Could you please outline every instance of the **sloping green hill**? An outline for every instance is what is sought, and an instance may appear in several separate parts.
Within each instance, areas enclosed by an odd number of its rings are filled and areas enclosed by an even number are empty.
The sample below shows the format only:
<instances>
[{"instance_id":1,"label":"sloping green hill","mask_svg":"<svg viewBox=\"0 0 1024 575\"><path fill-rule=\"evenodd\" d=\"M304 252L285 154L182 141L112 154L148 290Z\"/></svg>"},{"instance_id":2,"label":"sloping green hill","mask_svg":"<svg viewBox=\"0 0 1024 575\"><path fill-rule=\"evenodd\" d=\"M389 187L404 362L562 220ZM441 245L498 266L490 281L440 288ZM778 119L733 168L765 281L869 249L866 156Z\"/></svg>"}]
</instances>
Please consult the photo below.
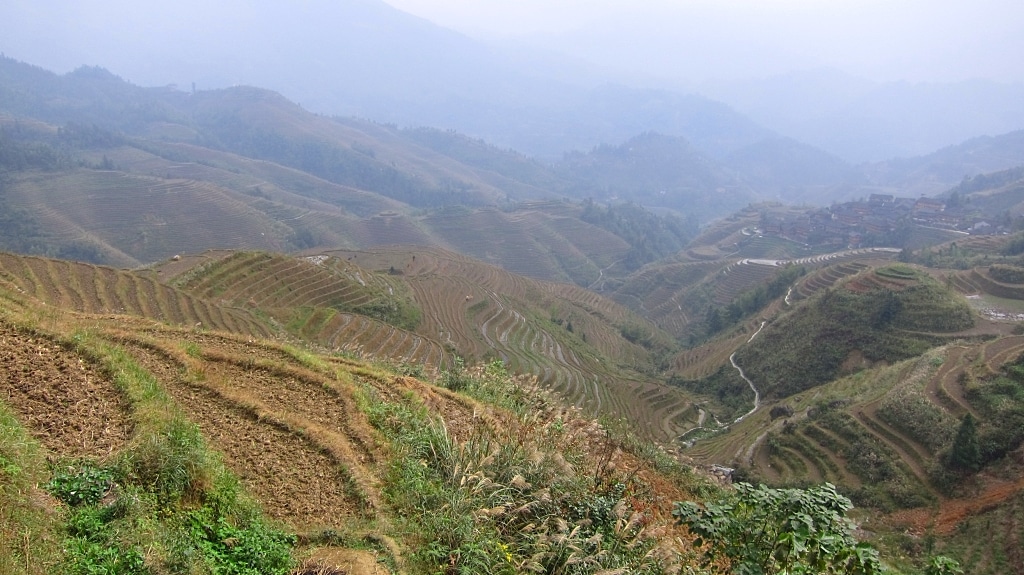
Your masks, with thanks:
<instances>
[{"instance_id":1,"label":"sloping green hill","mask_svg":"<svg viewBox=\"0 0 1024 575\"><path fill-rule=\"evenodd\" d=\"M846 372L880 362L889 363L916 356L945 339L943 334L960 332L974 326L973 315L965 300L922 272L904 265L892 265L846 281L838 287L828 289L767 325L762 336L738 352L737 359L749 376L760 383L763 395L768 398L782 398L831 380Z\"/></svg>"}]
</instances>

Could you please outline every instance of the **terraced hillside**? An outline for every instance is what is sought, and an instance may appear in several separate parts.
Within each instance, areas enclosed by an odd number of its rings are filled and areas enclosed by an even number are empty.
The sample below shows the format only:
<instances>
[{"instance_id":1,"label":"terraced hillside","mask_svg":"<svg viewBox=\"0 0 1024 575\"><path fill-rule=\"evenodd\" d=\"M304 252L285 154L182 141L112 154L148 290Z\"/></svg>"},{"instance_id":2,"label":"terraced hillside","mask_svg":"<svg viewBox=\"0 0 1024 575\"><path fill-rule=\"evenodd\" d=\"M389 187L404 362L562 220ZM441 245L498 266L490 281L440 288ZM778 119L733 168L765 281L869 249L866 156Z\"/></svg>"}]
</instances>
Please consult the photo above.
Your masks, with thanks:
<instances>
[{"instance_id":1,"label":"terraced hillside","mask_svg":"<svg viewBox=\"0 0 1024 575\"><path fill-rule=\"evenodd\" d=\"M762 337L738 352L737 358L751 377L760 381L765 397L781 399L866 366L897 361L922 354L926 350L970 331L977 321L966 300L919 269L897 264L879 267L847 279L842 284L796 306L791 312L781 315L768 324Z\"/></svg>"},{"instance_id":2,"label":"terraced hillside","mask_svg":"<svg viewBox=\"0 0 1024 575\"><path fill-rule=\"evenodd\" d=\"M745 257L738 259L674 262L661 262L647 266L627 277L609 297L655 322L658 326L684 341L701 332L709 307L726 308L743 294L765 284L788 266L798 266L808 271L823 270L802 280L788 293L792 301L813 293L820 286L829 285L855 270L880 262L889 261L897 255L897 250L882 248L869 248L828 253L789 259L766 259Z\"/></svg>"},{"instance_id":3,"label":"terraced hillside","mask_svg":"<svg viewBox=\"0 0 1024 575\"><path fill-rule=\"evenodd\" d=\"M11 206L32 215L50 242L60 245L76 245L97 260L127 267L164 258L179 252L200 251L210 246L234 248L279 249L286 247L282 239L287 233L275 229L276 225L267 215L249 207L244 198L231 191L198 181L134 176L112 171L80 170L56 176L44 173L23 176L8 187L7 200ZM197 204L204 207L199 213L194 209ZM185 221L189 222L187 231L182 227Z\"/></svg>"},{"instance_id":4,"label":"terraced hillside","mask_svg":"<svg viewBox=\"0 0 1024 575\"><path fill-rule=\"evenodd\" d=\"M104 381L111 351L157 379L172 402L193 415L210 447L227 454L223 464L277 521L333 548L340 542L323 533L342 532L397 564L418 559L404 556L403 546L416 547L380 516L391 506L381 433L397 415L367 415L360 393L387 400L421 396L429 409L444 412L451 433L489 411L407 377L388 374L349 358L384 358L409 365L442 365L454 355L502 360L511 370L535 375L548 388L588 411L624 416L649 437L697 439L685 454L700 461L740 465L745 473L777 483L833 481L861 505L895 513L879 518L878 531L910 525L916 534L934 530L945 549L963 549L981 569L1013 564L1013 553L983 555L967 549L948 526L984 511L1007 522L1018 488L999 467L1021 449L998 422L1013 421L1015 362L1024 352L1024 336L1012 335L1013 323L976 317L972 328L944 333L925 354L902 361L870 362L869 354L845 356L852 375L794 393L780 394L744 352L779 334L759 316L799 314L829 294L891 292L905 300L888 321L907 333L934 338L943 326L930 320L922 299L948 293L949 286L910 266L837 258L835 278L800 297L781 298L718 340L677 356L676 372L706 379L709 366L741 367L762 404L730 424L715 416L723 412L710 403L693 404L691 391L670 387L638 369L672 348L671 338L627 309L575 285L539 282L446 251L394 249L341 251L293 257L257 252L218 251L168 260L150 270L135 272L8 254L0 258L0 287L8 330L3 341L30 340L17 350L32 349L61 373L77 373L75 353L98 366L89 381ZM85 430L82 437L102 436L107 454L132 449L133 404L96 390L104 399L76 399L59 427L49 424L42 403L66 392L34 392L25 381L7 394L50 442L61 442L63 428L80 429L76 414L101 413L116 424L101 433ZM945 463L966 413L977 419L979 436L1005 442L1005 452L984 451L992 462L964 480ZM482 373L454 365L441 380L469 390ZM267 336L313 342L326 356L259 340ZM966 488L976 480L990 503L976 503ZM945 322L962 308L954 297L940 314ZM298 482L317 485L318 502L310 501ZM364 314L379 313L391 323L410 322L406 331ZM498 396L530 387L526 379ZM571 412L550 411L553 422ZM280 467L301 460L300 471ZM748 381L735 380L746 394ZM1011 536L999 545L1012 549Z\"/></svg>"},{"instance_id":5,"label":"terraced hillside","mask_svg":"<svg viewBox=\"0 0 1024 575\"><path fill-rule=\"evenodd\" d=\"M449 209L423 219L422 224L443 241L440 245L492 264L499 265L511 272L543 280L572 282L581 285L589 285L600 278L602 270L611 266L626 255L630 247L622 238L579 219L579 210L554 202L529 203L511 211L484 209L468 213L461 209Z\"/></svg>"},{"instance_id":6,"label":"terraced hillside","mask_svg":"<svg viewBox=\"0 0 1024 575\"><path fill-rule=\"evenodd\" d=\"M82 162L114 162L119 169L23 170L6 181L3 209L16 211L32 232L17 241L30 253L64 254L75 259L124 267L138 267L178 255L201 252L207 249L254 249L286 253L316 247L360 248L396 244L434 246L454 250L535 279L570 282L585 286L627 273L624 262L633 248L627 239L582 219L583 205L556 201L533 201L497 209L455 207L424 212L383 196L326 181L287 167L193 146L164 144L139 146L84 153Z\"/></svg>"},{"instance_id":7,"label":"terraced hillside","mask_svg":"<svg viewBox=\"0 0 1024 575\"><path fill-rule=\"evenodd\" d=\"M937 535L943 548L956 550L970 573L1017 573L1023 566L1019 553L1020 527L1012 518L1024 486L1019 477L1024 468L1024 451L1018 434L1010 449L989 456L989 463L970 471L956 468L949 458L955 449L957 432L968 413L978 421L981 437L1003 437L1011 424L1006 413L985 408L980 401L1000 375L1024 355L1020 336L1004 336L985 342L965 340L935 349L919 358L858 373L767 405L725 434L701 441L687 453L693 456L738 464L754 477L775 483L792 484L808 481L829 481L839 485L858 505L890 512L875 523L878 530L903 529L912 533ZM1005 528L992 531L988 546L977 546L970 535L980 520L992 526L993 520Z\"/></svg>"},{"instance_id":8,"label":"terraced hillside","mask_svg":"<svg viewBox=\"0 0 1024 575\"><path fill-rule=\"evenodd\" d=\"M568 401L592 412L601 412L642 423L656 438L671 439L685 423L679 414L688 413L685 395L662 384L643 371L653 363L655 354L663 353L674 345L669 337L650 324L617 304L577 286L540 282L449 252L395 247L369 251L334 251L323 254L383 273L397 272L389 277L406 285L423 316L416 333L440 342L465 357L502 359L514 371L536 375L542 384L556 391Z\"/></svg>"},{"instance_id":9,"label":"terraced hillside","mask_svg":"<svg viewBox=\"0 0 1024 575\"><path fill-rule=\"evenodd\" d=\"M661 440L671 440L695 418L685 394L658 381L650 369L657 355L667 353L674 345L669 336L620 306L576 285L539 282L447 251L397 248L368 251L333 251L296 258L257 252L213 252L166 262L157 267L160 276L194 296L256 313L297 336L328 349L419 366L429 372L452 367L452 358L500 359L513 371L535 376L542 385L590 413L626 418L642 426L644 433Z\"/></svg>"},{"instance_id":10,"label":"terraced hillside","mask_svg":"<svg viewBox=\"0 0 1024 575\"><path fill-rule=\"evenodd\" d=\"M167 99L120 84L109 96L115 101L129 93L154 105L127 127L119 114L79 121L80 109L59 98L38 102L51 124L0 109L0 169L6 173L0 209L6 227L0 229L0 249L134 268L181 254L213 249L258 249L288 253L311 248L360 248L392 244L428 245L456 250L533 278L589 285L610 275L618 276L682 247L696 230L696 223L674 215L655 215L634 205L626 208L562 200L566 188L580 194L578 182L567 181L540 163L528 162L553 189L522 182L512 173L498 173L421 145L411 133L365 121L321 118L270 92L242 87L183 98L171 96ZM108 101L95 102L84 96L83 106L107 110Z\"/></svg>"},{"instance_id":11,"label":"terraced hillside","mask_svg":"<svg viewBox=\"0 0 1024 575\"><path fill-rule=\"evenodd\" d=\"M462 374L470 392L500 400L499 406L337 355L323 355L227 329L176 327L148 315L152 310L90 312L97 302L58 282L59 296L17 281L7 270L0 285L0 447L4 489L0 491L0 573L111 572L189 573L249 569L254 573L300 573L351 574L432 572L442 563L456 569L560 569L567 558L545 547L549 530L579 548L600 529L619 551L588 550L584 556L602 569L645 570L683 564L688 540L669 515L672 501L686 499L703 481L662 454L660 468L592 421L513 380L498 367ZM607 497L616 510L611 517L583 511L594 497ZM127 287L133 274L113 272L95 277ZM85 278L89 272L63 270L62 278ZM97 280L97 293L116 294ZM538 534L524 528L529 522L543 530Z\"/></svg>"},{"instance_id":12,"label":"terraced hillside","mask_svg":"<svg viewBox=\"0 0 1024 575\"><path fill-rule=\"evenodd\" d=\"M271 337L275 331L248 311L236 308L225 308L161 283L158 275L128 272L107 267L31 256L21 256L0 252L0 285L13 292L37 299L44 305L48 305L55 316L71 311L100 315L131 315L150 318L172 325L228 331L254 337Z\"/></svg>"},{"instance_id":13,"label":"terraced hillside","mask_svg":"<svg viewBox=\"0 0 1024 575\"><path fill-rule=\"evenodd\" d=\"M163 264L157 268L169 282L196 296L225 305L253 310L270 318L296 336L334 350L362 356L423 365L428 371L445 367L448 354L436 339L414 333L422 313L402 283L390 275L371 273L348 260L321 255L298 258L261 252L209 252L188 258L190 262L172 261Z\"/></svg>"},{"instance_id":14,"label":"terraced hillside","mask_svg":"<svg viewBox=\"0 0 1024 575\"><path fill-rule=\"evenodd\" d=\"M404 209L402 203L372 192L334 183L300 170L190 143L148 139L143 143L81 152L84 159L92 163L101 163L104 156L113 165L127 172L159 178L192 180L205 182L259 199L306 211L342 212L359 217L370 217L378 213Z\"/></svg>"},{"instance_id":15,"label":"terraced hillside","mask_svg":"<svg viewBox=\"0 0 1024 575\"><path fill-rule=\"evenodd\" d=\"M1017 431L1024 398L1018 381L1024 346L1014 315L991 307L1013 302L984 292L985 281L974 285L974 295L987 306L968 323L954 319L963 316L967 304L951 293L959 277L977 276L983 269L951 275L941 283L927 278L930 270L864 261L844 261L809 274L796 285L776 318L769 313L767 325L752 336L751 326L744 325L735 332L677 356L675 370L686 379L724 383L724 377L711 367L721 365L758 392L761 403L751 412L731 423L711 420L723 408L701 402L702 422L685 438L697 441L684 452L695 459L739 467L745 477L781 484L828 481L836 484L859 505L890 513L879 517L875 528L881 531L896 529L939 536L939 545L962 552L971 573L1017 572L1023 567L1016 549L1021 528L1010 519L1024 484L1018 480L1024 468L1024 435ZM891 316L873 315L876 330L889 322L898 329L858 343L858 335L842 331L860 322L844 304L847 293L861 297L889 295ZM989 513L989 520L1006 526L987 549L972 544L963 534L972 531L977 513ZM967 417L976 422L981 454L966 468L957 458ZM818 332L799 322L819 313L809 306L823 306L842 317L812 322L829 330ZM847 344L828 374L818 378L815 371L841 341ZM882 359L871 346L885 341L887 351L907 353L919 344L921 351ZM1001 286L1003 297L1016 293ZM782 360L794 353L792 366Z\"/></svg>"}]
</instances>

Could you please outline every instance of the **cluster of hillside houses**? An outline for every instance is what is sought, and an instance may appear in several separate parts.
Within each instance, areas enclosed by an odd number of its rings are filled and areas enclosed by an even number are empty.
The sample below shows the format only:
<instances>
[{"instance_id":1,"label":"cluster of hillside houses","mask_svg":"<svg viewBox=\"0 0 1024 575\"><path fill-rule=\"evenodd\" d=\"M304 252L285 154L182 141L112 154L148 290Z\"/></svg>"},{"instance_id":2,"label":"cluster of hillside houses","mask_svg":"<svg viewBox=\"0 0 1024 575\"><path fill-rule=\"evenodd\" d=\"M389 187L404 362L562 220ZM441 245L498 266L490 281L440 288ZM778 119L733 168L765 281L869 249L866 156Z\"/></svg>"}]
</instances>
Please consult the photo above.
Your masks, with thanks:
<instances>
[{"instance_id":1,"label":"cluster of hillside houses","mask_svg":"<svg viewBox=\"0 0 1024 575\"><path fill-rule=\"evenodd\" d=\"M913 225L972 234L989 234L1002 232L1000 227L981 219L977 212L957 202L948 204L940 199L926 197L916 198L907 198L884 194L871 194L868 199L832 205L802 214L766 214L762 217L760 231L767 235L774 235L807 244L857 247L876 244L895 233L902 227Z\"/></svg>"}]
</instances>

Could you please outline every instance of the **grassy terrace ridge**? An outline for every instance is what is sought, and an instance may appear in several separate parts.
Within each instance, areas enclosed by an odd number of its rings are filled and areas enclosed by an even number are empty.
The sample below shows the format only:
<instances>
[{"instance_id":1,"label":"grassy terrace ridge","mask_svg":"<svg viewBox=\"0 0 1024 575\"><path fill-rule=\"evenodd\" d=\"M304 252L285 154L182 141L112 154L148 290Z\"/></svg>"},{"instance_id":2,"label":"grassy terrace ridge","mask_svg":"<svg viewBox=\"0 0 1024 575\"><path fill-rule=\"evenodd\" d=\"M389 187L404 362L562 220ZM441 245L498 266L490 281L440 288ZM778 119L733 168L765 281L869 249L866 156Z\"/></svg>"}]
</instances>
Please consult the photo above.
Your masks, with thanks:
<instances>
[{"instance_id":1,"label":"grassy terrace ridge","mask_svg":"<svg viewBox=\"0 0 1024 575\"><path fill-rule=\"evenodd\" d=\"M0 542L0 573L201 573L212 572L281 573L421 573L449 564L461 572L560 571L567 563L592 571L674 572L688 560L689 539L671 516L671 502L715 492L715 488L660 450L610 430L506 372L498 363L443 372L437 386L378 365L224 331L175 327L143 317L89 314L47 305L5 283L0 288L0 380L4 399L0 404Z\"/></svg>"}]
</instances>

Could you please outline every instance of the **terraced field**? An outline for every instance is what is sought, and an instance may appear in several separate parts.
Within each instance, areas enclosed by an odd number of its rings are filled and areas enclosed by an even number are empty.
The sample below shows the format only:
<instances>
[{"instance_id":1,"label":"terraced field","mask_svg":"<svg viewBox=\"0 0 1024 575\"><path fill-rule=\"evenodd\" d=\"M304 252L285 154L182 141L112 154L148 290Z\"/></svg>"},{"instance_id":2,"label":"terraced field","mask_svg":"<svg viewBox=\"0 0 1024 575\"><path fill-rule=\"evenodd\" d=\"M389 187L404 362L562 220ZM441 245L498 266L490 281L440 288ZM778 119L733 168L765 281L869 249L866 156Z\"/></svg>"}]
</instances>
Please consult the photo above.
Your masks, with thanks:
<instances>
[{"instance_id":1,"label":"terraced field","mask_svg":"<svg viewBox=\"0 0 1024 575\"><path fill-rule=\"evenodd\" d=\"M32 429L34 437L57 456L72 459L84 457L104 458L123 447L131 436L130 406L107 374L63 344L47 336L0 322L0 390L6 403L26 426Z\"/></svg>"},{"instance_id":2,"label":"terraced field","mask_svg":"<svg viewBox=\"0 0 1024 575\"><path fill-rule=\"evenodd\" d=\"M349 261L324 255L295 258L260 252L236 252L221 258L198 259L191 269L175 269L175 261L160 267L182 289L199 297L228 306L257 310L273 318L294 334L332 350L364 357L422 364L435 371L445 364L447 355L440 340L397 327L393 323L401 323L401 309L415 314L414 306L403 293L406 288L391 276L371 273ZM374 313L382 314L380 319L367 316Z\"/></svg>"},{"instance_id":3,"label":"terraced field","mask_svg":"<svg viewBox=\"0 0 1024 575\"><path fill-rule=\"evenodd\" d=\"M391 276L405 283L422 312L422 322L416 331L422 337L432 339L466 357L502 359L513 371L536 375L543 385L558 392L570 403L592 412L606 413L640 422L660 439L672 440L687 423L689 401L683 393L627 368L645 364L650 361L649 351L624 339L619 329L631 322L642 326L645 322L622 307L594 293L571 284L550 284L518 276L500 268L484 265L465 257L435 249L414 251L397 247L358 251L336 251L325 254L375 270L401 270L401 275ZM647 329L654 335L658 330L650 325Z\"/></svg>"},{"instance_id":4,"label":"terraced field","mask_svg":"<svg viewBox=\"0 0 1024 575\"><path fill-rule=\"evenodd\" d=\"M433 242L488 263L499 265L511 272L540 280L573 282L582 285L589 285L600 277L601 270L614 264L625 256L630 247L622 238L575 218L559 216L557 205L554 214L548 212L551 206L540 204L533 207L528 206L509 212L487 208L471 212L464 209L451 209L426 216L419 221L437 240Z\"/></svg>"},{"instance_id":5,"label":"terraced field","mask_svg":"<svg viewBox=\"0 0 1024 575\"><path fill-rule=\"evenodd\" d=\"M987 341L965 340L937 349L925 356L892 366L867 370L786 399L791 414L772 421L768 405L740 423L730 426L728 432L700 440L685 453L698 459L748 467L758 476L774 482L831 481L864 505L878 506L878 485L892 500L884 505L913 509L893 517L913 517L914 529L921 534L931 527L948 535L974 529L977 519L966 519L983 509L1005 522L1019 500L1024 484L1018 481L995 480L987 504L961 494L947 496L935 484L932 470L942 452L950 447L959 420L966 412L982 417L966 398L964 382L996 373L1002 365L1024 354L1024 337L1003 335ZM982 573L1004 572L987 565L992 561L1004 567L1015 560L1003 541L987 552L973 546L974 559Z\"/></svg>"},{"instance_id":6,"label":"terraced field","mask_svg":"<svg viewBox=\"0 0 1024 575\"><path fill-rule=\"evenodd\" d=\"M685 338L692 330L692 324L702 322L707 308L712 305L723 307L734 301L739 295L769 280L783 267L791 265L801 266L812 272L793 289L789 296L793 301L808 297L818 290L831 285L872 265L891 260L899 252L882 248L867 248L789 259L768 259L750 258L652 264L631 275L610 297L654 322L660 327L679 338ZM821 273L812 273L818 269L822 269Z\"/></svg>"},{"instance_id":7,"label":"terraced field","mask_svg":"<svg viewBox=\"0 0 1024 575\"><path fill-rule=\"evenodd\" d=\"M199 252L210 246L244 249L276 250L285 247L283 240L291 231L250 207L238 193L205 182L145 177L113 172L82 169L55 177L47 174L23 176L9 186L8 200L12 206L35 214L40 225L55 242L66 244L84 241L100 245L117 246L119 253L106 253L109 261L128 268L167 258L177 253ZM190 221L190 231L184 234L178 224Z\"/></svg>"},{"instance_id":8,"label":"terraced field","mask_svg":"<svg viewBox=\"0 0 1024 575\"><path fill-rule=\"evenodd\" d=\"M421 533L409 533L391 493L396 465L409 463L395 453L408 448L383 436L377 418L400 405L430 418L461 453L484 435L519 439L512 449L535 450L530 435L572 444L553 457L572 473L622 473L660 499L646 507L644 520L669 524L668 505L686 494L615 444L596 422L581 418L578 411L537 396L530 404L541 411L523 417L455 393L339 355L324 355L242 333L172 326L154 319L126 314L95 314L66 309L52 319L37 297L19 290L12 273L6 271L0 281L0 388L5 416L8 410L54 461L64 462L86 457L105 465L140 445L139 428L155 416L141 407L146 398L167 395L170 401L156 418L178 410L197 426L217 465L223 463L270 521L298 535L296 556L323 572L362 575L380 572L405 572L406 555L423 545ZM31 497L55 517L64 507L38 487ZM65 302L86 307L76 291L56 284ZM146 564L160 564L164 555L145 555ZM663 405L667 399L644 390L655 404ZM567 467L569 459L581 461L580 471ZM228 266L237 264L230 255L218 260ZM15 473L9 459L4 459L5 473ZM188 500L188 513L200 505ZM27 550L35 542L17 542ZM470 478L470 470L453 471ZM594 457L581 452L593 447Z\"/></svg>"},{"instance_id":9,"label":"terraced field","mask_svg":"<svg viewBox=\"0 0 1024 575\"><path fill-rule=\"evenodd\" d=\"M28 256L18 256L0 252L0 279L5 280L19 293L38 299L53 308L55 314L68 310L105 315L134 315L172 324L235 332L256 337L270 337L274 332L256 317L244 310L213 305L207 301L161 283L151 274L129 272L101 266Z\"/></svg>"},{"instance_id":10,"label":"terraced field","mask_svg":"<svg viewBox=\"0 0 1024 575\"><path fill-rule=\"evenodd\" d=\"M793 301L805 299L822 290L832 287L841 281L870 268L868 264L858 261L852 261L847 263L840 263L828 266L803 278L794 288L789 299Z\"/></svg>"},{"instance_id":11,"label":"terraced field","mask_svg":"<svg viewBox=\"0 0 1024 575\"><path fill-rule=\"evenodd\" d=\"M343 211L358 217L368 217L384 212L402 209L402 204L381 195L330 182L301 171L278 164L184 143L152 140L147 142L145 150L128 146L103 151L112 162L133 172L159 178L204 181L254 197L264 197L284 205L319 212L336 214ZM94 162L100 161L101 157L93 157Z\"/></svg>"},{"instance_id":12,"label":"terraced field","mask_svg":"<svg viewBox=\"0 0 1024 575\"><path fill-rule=\"evenodd\" d=\"M991 277L988 272L988 268L975 268L969 272L969 283L978 286L979 290L997 297L1018 300L1024 299L1024 285L1016 284L1010 284L999 281Z\"/></svg>"},{"instance_id":13,"label":"terraced field","mask_svg":"<svg viewBox=\"0 0 1024 575\"><path fill-rule=\"evenodd\" d=\"M722 366L729 362L729 357L748 339L749 335L745 333L739 333L727 339L718 339L704 345L682 351L673 358L672 365L673 371L685 379L699 379L710 375Z\"/></svg>"},{"instance_id":14,"label":"terraced field","mask_svg":"<svg viewBox=\"0 0 1024 575\"><path fill-rule=\"evenodd\" d=\"M689 290L729 265L728 261L672 263L648 266L631 275L610 297L616 301L651 319L663 329L676 335L684 333L687 325L694 319L690 317L694 313L689 301Z\"/></svg>"}]
</instances>

